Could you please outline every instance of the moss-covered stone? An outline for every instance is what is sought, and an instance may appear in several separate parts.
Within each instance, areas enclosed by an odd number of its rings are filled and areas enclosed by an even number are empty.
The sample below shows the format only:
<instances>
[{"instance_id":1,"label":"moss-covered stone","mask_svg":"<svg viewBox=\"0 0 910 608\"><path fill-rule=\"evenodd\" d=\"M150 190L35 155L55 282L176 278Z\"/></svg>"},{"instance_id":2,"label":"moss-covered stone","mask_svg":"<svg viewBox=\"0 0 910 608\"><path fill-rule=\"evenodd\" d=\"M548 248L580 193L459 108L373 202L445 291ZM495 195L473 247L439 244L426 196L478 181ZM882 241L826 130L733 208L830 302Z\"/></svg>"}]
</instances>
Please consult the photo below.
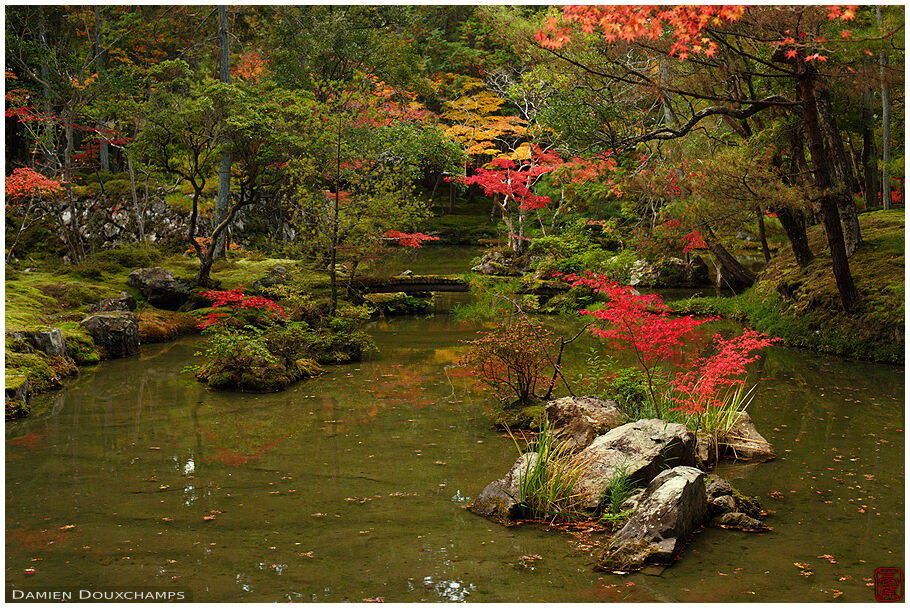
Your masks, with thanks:
<instances>
[{"instance_id":1,"label":"moss-covered stone","mask_svg":"<svg viewBox=\"0 0 910 608\"><path fill-rule=\"evenodd\" d=\"M254 366L244 370L231 369L215 364L207 363L200 367L196 374L197 379L215 389L260 393L277 392L304 378L316 376L324 372L321 367L313 359L300 359L292 367L286 367L283 363L279 362Z\"/></svg>"},{"instance_id":2,"label":"moss-covered stone","mask_svg":"<svg viewBox=\"0 0 910 608\"><path fill-rule=\"evenodd\" d=\"M736 506L736 511L744 514L752 518L758 519L762 517L764 512L760 503L757 497L745 495L738 490L734 488L732 493Z\"/></svg>"},{"instance_id":3,"label":"moss-covered stone","mask_svg":"<svg viewBox=\"0 0 910 608\"><path fill-rule=\"evenodd\" d=\"M513 430L528 429L537 430L545 414L545 404L540 401L533 401L529 403L514 403L504 407L498 408L494 413L494 425L501 428Z\"/></svg>"},{"instance_id":4,"label":"moss-covered stone","mask_svg":"<svg viewBox=\"0 0 910 608\"><path fill-rule=\"evenodd\" d=\"M49 357L42 352L26 353L17 353L6 351L6 376L23 376L28 379L30 390L35 393L44 392L62 387L61 379L67 377L75 375L78 371L72 361L64 357Z\"/></svg>"},{"instance_id":5,"label":"moss-covered stone","mask_svg":"<svg viewBox=\"0 0 910 608\"><path fill-rule=\"evenodd\" d=\"M66 354L75 364L80 366L87 365L93 365L99 363L101 359L100 353L96 347L92 338L83 330L77 326L76 329L63 329L64 342L66 350Z\"/></svg>"},{"instance_id":6,"label":"moss-covered stone","mask_svg":"<svg viewBox=\"0 0 910 608\"><path fill-rule=\"evenodd\" d=\"M6 399L5 417L6 420L12 420L25 417L30 413L31 409L30 405L23 401Z\"/></svg>"},{"instance_id":7,"label":"moss-covered stone","mask_svg":"<svg viewBox=\"0 0 910 608\"><path fill-rule=\"evenodd\" d=\"M433 302L433 298L431 294L426 298L421 298L410 295L403 292L395 292L393 293L377 293L365 295L365 298L378 314L385 316L393 316L417 314L426 314L432 310Z\"/></svg>"}]
</instances>

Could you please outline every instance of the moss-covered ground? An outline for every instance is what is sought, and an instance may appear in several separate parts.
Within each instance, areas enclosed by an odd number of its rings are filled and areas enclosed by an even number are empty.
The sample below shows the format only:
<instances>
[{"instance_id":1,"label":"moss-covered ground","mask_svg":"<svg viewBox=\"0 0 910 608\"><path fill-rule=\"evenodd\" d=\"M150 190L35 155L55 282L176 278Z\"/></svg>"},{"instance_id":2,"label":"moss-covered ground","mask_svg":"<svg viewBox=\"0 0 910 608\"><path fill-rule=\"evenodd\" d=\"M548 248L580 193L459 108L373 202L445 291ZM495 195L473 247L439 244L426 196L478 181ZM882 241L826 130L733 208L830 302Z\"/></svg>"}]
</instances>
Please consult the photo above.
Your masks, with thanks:
<instances>
[{"instance_id":1,"label":"moss-covered ground","mask_svg":"<svg viewBox=\"0 0 910 608\"><path fill-rule=\"evenodd\" d=\"M747 323L755 329L780 338L787 344L842 356L891 363L902 363L904 359L905 330L904 279L904 239L905 217L902 209L864 213L859 215L863 242L848 262L860 297L859 309L850 315L843 311L831 267L831 260L822 226L814 226L809 229L809 241L816 258L803 270L798 266L789 246L783 247L763 271L753 287L738 296L698 298L671 303L674 309L684 313L720 315Z\"/></svg>"}]
</instances>

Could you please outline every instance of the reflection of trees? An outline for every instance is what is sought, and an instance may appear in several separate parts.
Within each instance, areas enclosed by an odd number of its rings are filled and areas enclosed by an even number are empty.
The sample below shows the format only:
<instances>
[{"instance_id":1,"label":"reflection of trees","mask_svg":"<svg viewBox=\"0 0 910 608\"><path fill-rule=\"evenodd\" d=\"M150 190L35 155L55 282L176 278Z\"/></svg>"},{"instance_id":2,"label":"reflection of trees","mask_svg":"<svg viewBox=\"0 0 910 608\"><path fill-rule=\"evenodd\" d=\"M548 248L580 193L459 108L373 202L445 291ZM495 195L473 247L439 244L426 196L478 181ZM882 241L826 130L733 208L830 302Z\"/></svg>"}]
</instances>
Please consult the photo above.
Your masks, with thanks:
<instances>
[{"instance_id":1,"label":"reflection of trees","mask_svg":"<svg viewBox=\"0 0 910 608\"><path fill-rule=\"evenodd\" d=\"M229 412L218 418L219 422L218 426L204 427L200 425L194 408L194 422L196 430L196 461L217 462L229 466L236 467L256 461L275 448L283 441L303 431L310 430L313 425L312 419L301 416L288 417L288 412L282 408L274 408L241 415ZM208 441L212 444L211 448L207 445Z\"/></svg>"}]
</instances>

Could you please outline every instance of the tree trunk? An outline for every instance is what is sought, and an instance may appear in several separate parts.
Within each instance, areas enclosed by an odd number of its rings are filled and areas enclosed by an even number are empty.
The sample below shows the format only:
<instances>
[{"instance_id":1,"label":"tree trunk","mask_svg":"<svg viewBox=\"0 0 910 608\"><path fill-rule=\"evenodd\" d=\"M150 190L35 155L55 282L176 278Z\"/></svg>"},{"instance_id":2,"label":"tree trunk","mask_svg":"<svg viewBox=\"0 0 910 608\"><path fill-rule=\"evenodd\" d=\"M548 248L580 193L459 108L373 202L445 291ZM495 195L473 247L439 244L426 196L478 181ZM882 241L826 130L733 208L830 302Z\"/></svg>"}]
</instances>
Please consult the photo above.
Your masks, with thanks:
<instances>
[{"instance_id":1,"label":"tree trunk","mask_svg":"<svg viewBox=\"0 0 910 608\"><path fill-rule=\"evenodd\" d=\"M58 174L60 168L55 148L54 126L50 119L51 113L49 81L49 68L46 56L43 53L40 68L42 83L42 96L45 118L41 131L39 142L47 171L52 174ZM38 25L39 41L42 49L48 50L45 21L43 6L39 4L38 9L39 21Z\"/></svg>"},{"instance_id":2,"label":"tree trunk","mask_svg":"<svg viewBox=\"0 0 910 608\"><path fill-rule=\"evenodd\" d=\"M800 267L805 268L815 258L809 245L806 229L806 218L804 212L800 210L795 210L789 207L782 206L774 209L790 243L796 260Z\"/></svg>"},{"instance_id":3,"label":"tree trunk","mask_svg":"<svg viewBox=\"0 0 910 608\"><path fill-rule=\"evenodd\" d=\"M230 175L232 156L229 151L225 151L221 157L219 168L219 178L216 202L215 225L220 224L228 214L228 210L230 194ZM218 9L219 35L221 47L220 58L220 80L225 83L230 83L229 26L227 12L227 6L221 5ZM211 245L216 259L223 259L225 255L225 242L226 230L216 237L218 239L213 238Z\"/></svg>"},{"instance_id":4,"label":"tree trunk","mask_svg":"<svg viewBox=\"0 0 910 608\"><path fill-rule=\"evenodd\" d=\"M66 194L71 218L69 229L69 250L73 263L77 263L83 260L85 256L81 236L78 217L72 185L72 158L74 149L73 124L74 117L66 113L65 117L65 128L66 146L64 154L64 178Z\"/></svg>"},{"instance_id":5,"label":"tree trunk","mask_svg":"<svg viewBox=\"0 0 910 608\"><path fill-rule=\"evenodd\" d=\"M826 88L820 88L816 95L817 113L822 132L828 148L827 160L832 170L835 179L829 194L834 198L843 227L844 238L847 256L852 256L856 249L862 242L861 232L856 209L852 194L854 190L853 186L854 178L850 169L839 130L838 130L831 106L829 93Z\"/></svg>"},{"instance_id":6,"label":"tree trunk","mask_svg":"<svg viewBox=\"0 0 910 608\"><path fill-rule=\"evenodd\" d=\"M431 194L429 202L429 207L433 208L432 207L434 203L435 197L437 193L438 187L442 177L442 174L438 174L434 183Z\"/></svg>"},{"instance_id":7,"label":"tree trunk","mask_svg":"<svg viewBox=\"0 0 910 608\"><path fill-rule=\"evenodd\" d=\"M96 68L99 79L103 79L105 68L105 54L102 49L101 30L102 21L101 16L101 5L95 5L94 10L95 30L94 49L96 64ZM107 135L101 132L106 129L106 122L102 119L97 124L99 143L99 159L102 171L110 172L109 151L108 143L106 141Z\"/></svg>"},{"instance_id":8,"label":"tree trunk","mask_svg":"<svg viewBox=\"0 0 910 608\"><path fill-rule=\"evenodd\" d=\"M770 261L771 256L766 236L764 217L764 213L760 207L756 206L755 210L757 218L758 229L759 237L762 248L764 258L766 262Z\"/></svg>"},{"instance_id":9,"label":"tree trunk","mask_svg":"<svg viewBox=\"0 0 910 608\"><path fill-rule=\"evenodd\" d=\"M143 213L139 206L135 177L135 173L131 158L127 155L127 164L130 180L130 188L133 205L133 209L136 217L140 243L145 244L144 223Z\"/></svg>"},{"instance_id":10,"label":"tree trunk","mask_svg":"<svg viewBox=\"0 0 910 608\"><path fill-rule=\"evenodd\" d=\"M742 286L748 287L754 284L756 278L755 274L740 263L718 242L716 237L711 228L706 224L701 224L699 231L705 243L729 277L736 283Z\"/></svg>"},{"instance_id":11,"label":"tree trunk","mask_svg":"<svg viewBox=\"0 0 910 608\"><path fill-rule=\"evenodd\" d=\"M874 102L873 91L871 87L867 87L863 94L863 147L862 154L864 202L867 208L872 210L876 205L876 195L878 179L876 163L877 159L874 135ZM867 62L867 66L871 69L871 62Z\"/></svg>"},{"instance_id":12,"label":"tree trunk","mask_svg":"<svg viewBox=\"0 0 910 608\"><path fill-rule=\"evenodd\" d=\"M890 172L888 165L890 161L890 90L885 77L886 66L888 65L888 54L884 50L880 56L880 68L882 99L882 123L883 127L882 150L882 181L881 193L883 210L889 210L891 206L891 195ZM878 26L880 31L882 26L882 9L879 5L876 10Z\"/></svg>"},{"instance_id":13,"label":"tree trunk","mask_svg":"<svg viewBox=\"0 0 910 608\"><path fill-rule=\"evenodd\" d=\"M455 205L456 193L455 185L450 182L449 193L449 199L448 214L453 214Z\"/></svg>"},{"instance_id":14,"label":"tree trunk","mask_svg":"<svg viewBox=\"0 0 910 608\"><path fill-rule=\"evenodd\" d=\"M816 187L819 192L818 205L832 257L832 267L835 279L845 311L852 312L856 309L859 297L850 270L837 204L832 195L832 182L824 147L824 139L818 123L817 108L814 87L817 72L810 66L800 66L801 71L798 82L805 129L808 139Z\"/></svg>"}]
</instances>

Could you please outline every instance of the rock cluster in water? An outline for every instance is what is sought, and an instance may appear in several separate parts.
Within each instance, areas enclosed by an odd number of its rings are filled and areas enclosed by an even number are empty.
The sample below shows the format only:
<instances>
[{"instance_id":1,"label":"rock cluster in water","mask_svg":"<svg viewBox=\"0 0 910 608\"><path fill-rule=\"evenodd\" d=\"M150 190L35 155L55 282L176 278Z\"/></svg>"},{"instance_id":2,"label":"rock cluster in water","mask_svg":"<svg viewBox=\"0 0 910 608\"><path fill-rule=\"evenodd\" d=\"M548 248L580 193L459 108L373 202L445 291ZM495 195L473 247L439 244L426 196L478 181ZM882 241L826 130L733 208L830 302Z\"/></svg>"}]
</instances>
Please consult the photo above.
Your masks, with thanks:
<instances>
[{"instance_id":1,"label":"rock cluster in water","mask_svg":"<svg viewBox=\"0 0 910 608\"><path fill-rule=\"evenodd\" d=\"M549 402L545 409L550 429L583 466L575 484L575 491L583 496L582 505L594 518L600 515L602 501L619 469L644 488L627 499L621 508L631 511L625 523L600 550L596 567L606 570L629 571L653 564L667 564L677 557L693 532L705 525L751 531L767 530L760 518L764 514L756 499L741 494L727 481L707 474L695 465L709 468L698 454L704 443L683 425L654 419L627 422L614 402L593 397L568 397ZM537 453L530 452L522 455L504 477L487 485L470 506L473 512L507 524L523 515L519 481L537 463ZM738 459L766 459L774 455L770 445L758 432L745 413L727 435L711 446L715 454Z\"/></svg>"}]
</instances>

